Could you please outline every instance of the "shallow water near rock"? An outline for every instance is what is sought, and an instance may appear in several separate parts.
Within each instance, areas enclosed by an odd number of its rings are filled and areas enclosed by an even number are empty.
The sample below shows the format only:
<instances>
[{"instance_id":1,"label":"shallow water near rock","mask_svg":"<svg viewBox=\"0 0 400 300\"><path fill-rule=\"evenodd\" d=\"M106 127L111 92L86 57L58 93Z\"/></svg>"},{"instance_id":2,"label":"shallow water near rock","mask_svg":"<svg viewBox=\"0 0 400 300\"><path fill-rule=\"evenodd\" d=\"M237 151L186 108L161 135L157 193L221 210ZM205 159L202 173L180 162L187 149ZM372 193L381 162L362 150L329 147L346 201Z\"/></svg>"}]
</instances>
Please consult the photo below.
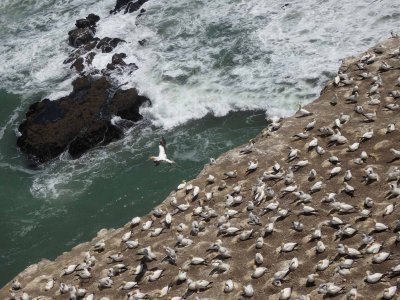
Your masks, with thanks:
<instances>
[{"instance_id":1,"label":"shallow water near rock","mask_svg":"<svg viewBox=\"0 0 400 300\"><path fill-rule=\"evenodd\" d=\"M0 285L4 284L29 264L44 258L53 258L77 244L93 237L99 229L122 226L133 216L146 214L182 180L194 177L208 160L254 137L265 126L264 111L286 115L292 113L298 102L308 102L315 99L324 83L337 70L339 59L360 52L389 36L389 32L400 28L399 2L387 0L338 3L334 1L293 1L287 6L275 1L172 1L151 0L146 4L147 14L136 21L136 15L108 15L116 0L90 1L77 0L13 1L6 0L0 2L0 32L5 41L0 46L0 104ZM127 53L130 58L126 63L136 63L140 68L131 75L121 73L115 80L136 87L151 98L153 106L142 111L147 119L125 135L124 139L102 148L98 148L73 161L64 155L38 170L29 169L25 157L16 150L16 129L30 103L48 95L53 99L69 93L74 73L62 63L68 54L67 33L77 19L96 12L102 18L97 33L99 37L110 36L127 40L115 50ZM147 157L157 152L157 142L162 134L167 140L170 155L178 165L153 167ZM99 68L108 63L112 54L98 54L93 63ZM139 46L137 40L148 39L144 47Z\"/></svg>"}]
</instances>

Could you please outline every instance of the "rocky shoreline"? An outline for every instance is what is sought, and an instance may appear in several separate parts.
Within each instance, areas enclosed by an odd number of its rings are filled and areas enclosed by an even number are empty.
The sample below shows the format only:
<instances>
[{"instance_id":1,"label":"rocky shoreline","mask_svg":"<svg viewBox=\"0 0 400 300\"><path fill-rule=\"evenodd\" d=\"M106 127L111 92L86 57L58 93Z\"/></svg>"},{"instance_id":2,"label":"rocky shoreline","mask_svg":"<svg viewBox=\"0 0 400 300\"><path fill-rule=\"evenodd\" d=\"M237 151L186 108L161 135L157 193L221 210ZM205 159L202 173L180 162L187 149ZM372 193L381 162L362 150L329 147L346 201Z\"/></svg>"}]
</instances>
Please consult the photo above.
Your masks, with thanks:
<instances>
[{"instance_id":1,"label":"rocky shoreline","mask_svg":"<svg viewBox=\"0 0 400 300\"><path fill-rule=\"evenodd\" d=\"M400 146L398 125L400 121L400 38L394 37L360 55L344 60L336 77L322 90L319 98L292 116L283 120L273 118L267 128L254 139L247 150L240 147L221 155L214 164L205 166L197 178L182 184L148 215L134 218L122 228L100 231L92 241L78 245L53 261L44 260L29 267L0 290L0 299L74 299L250 299L357 299L396 299L400 294L398 287L400 276L400 226L398 201L400 197Z\"/></svg>"},{"instance_id":2,"label":"rocky shoreline","mask_svg":"<svg viewBox=\"0 0 400 300\"><path fill-rule=\"evenodd\" d=\"M113 116L128 121L123 124L132 126L138 121L142 119L139 110L142 105L151 105L151 101L146 96L140 95L135 88L125 89L112 80L111 75L115 72L125 71L134 72L138 68L134 63L129 64L125 63L126 53L115 53L105 69L99 70L91 68L92 62L97 53L112 53L117 46L125 41L118 38L106 37L101 39L96 36L96 26L101 17L90 13L86 18L76 20L75 28L68 32L68 43L73 49L64 63L75 69L79 76L72 84L73 90L68 96L52 101L46 99L32 104L26 114L26 118L19 127L20 135L17 140L17 145L21 151L27 154L34 167L55 158L67 151L72 158L77 158L91 148L107 144L123 136L123 128L117 126L112 120ZM131 13L140 9L140 15L146 11L140 7L148 0L117 0L115 7L109 14L124 13Z\"/></svg>"}]
</instances>

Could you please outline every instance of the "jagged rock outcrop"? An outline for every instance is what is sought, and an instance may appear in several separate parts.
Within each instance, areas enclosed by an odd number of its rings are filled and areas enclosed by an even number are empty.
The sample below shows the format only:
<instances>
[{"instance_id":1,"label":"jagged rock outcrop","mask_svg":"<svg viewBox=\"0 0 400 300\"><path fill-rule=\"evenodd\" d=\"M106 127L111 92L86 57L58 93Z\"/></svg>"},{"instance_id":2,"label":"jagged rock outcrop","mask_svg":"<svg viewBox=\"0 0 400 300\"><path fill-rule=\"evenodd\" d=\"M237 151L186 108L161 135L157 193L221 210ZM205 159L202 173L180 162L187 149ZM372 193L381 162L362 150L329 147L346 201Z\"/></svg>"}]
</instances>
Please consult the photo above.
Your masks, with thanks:
<instances>
[{"instance_id":1,"label":"jagged rock outcrop","mask_svg":"<svg viewBox=\"0 0 400 300\"><path fill-rule=\"evenodd\" d=\"M104 145L122 136L123 132L117 127L111 124L110 119L115 115L134 122L139 121L142 117L139 113L140 106L150 100L146 97L138 95L135 89L122 90L115 88L104 76L97 79L85 75L73 81L73 92L67 96L54 101L46 99L31 105L26 115L26 120L18 127L21 134L17 141L18 147L36 162L43 163L56 157L66 150L75 158L97 145Z\"/></svg>"},{"instance_id":2,"label":"jagged rock outcrop","mask_svg":"<svg viewBox=\"0 0 400 300\"><path fill-rule=\"evenodd\" d=\"M110 14L114 14L123 10L124 10L125 15L127 13L131 13L140 9L142 5L148 1L149 0L139 0L135 1L131 0L117 0L116 4L113 10L110 11Z\"/></svg>"},{"instance_id":3,"label":"jagged rock outcrop","mask_svg":"<svg viewBox=\"0 0 400 300\"><path fill-rule=\"evenodd\" d=\"M21 134L17 141L17 146L26 153L35 165L51 160L67 150L73 158L78 157L91 148L97 145L104 145L116 139L121 138L123 134L122 129L114 125L110 121L112 115L116 115L128 121L124 123L124 129L128 125L132 125L143 117L139 113L140 105L151 102L147 97L138 95L137 89L122 90L112 84L110 78L112 73L125 71L129 74L139 68L133 63L127 64L124 60L126 53L115 53L105 69L99 70L92 68L87 72L86 67L92 65L93 60L98 52L111 53L117 46L125 41L119 38L104 37L100 39L96 35L96 25L100 21L100 17L94 14L89 14L86 18L76 20L74 28L68 32L68 43L73 49L63 64L70 64L70 68L76 70L81 77L74 81L72 94L55 101L44 100L31 105L26 115L26 119L19 127ZM117 0L114 14L126 6L126 11L131 12L147 1L142 0L135 2Z\"/></svg>"}]
</instances>

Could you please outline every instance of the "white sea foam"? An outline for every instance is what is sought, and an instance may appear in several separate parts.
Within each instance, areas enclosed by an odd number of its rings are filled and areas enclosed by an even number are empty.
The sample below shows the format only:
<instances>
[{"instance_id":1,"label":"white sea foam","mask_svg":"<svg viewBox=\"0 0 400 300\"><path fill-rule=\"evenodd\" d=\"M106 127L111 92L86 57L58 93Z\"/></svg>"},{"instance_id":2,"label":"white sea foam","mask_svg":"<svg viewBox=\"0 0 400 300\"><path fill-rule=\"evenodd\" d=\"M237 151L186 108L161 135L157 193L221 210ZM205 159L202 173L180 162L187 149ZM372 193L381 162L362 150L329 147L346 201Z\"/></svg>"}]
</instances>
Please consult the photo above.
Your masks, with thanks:
<instances>
[{"instance_id":1,"label":"white sea foam","mask_svg":"<svg viewBox=\"0 0 400 300\"><path fill-rule=\"evenodd\" d=\"M0 78L1 86L10 92L27 96L39 93L46 95L59 93L64 94L71 89L71 78L74 74L63 62L71 50L67 43L68 31L74 28L75 19L85 17L90 13L95 13L102 17L108 16L108 11L115 5L115 0L70 0L66 1L58 0L35 0L19 1L1 0L0 5L0 33L2 37L2 43L0 43Z\"/></svg>"},{"instance_id":2,"label":"white sea foam","mask_svg":"<svg viewBox=\"0 0 400 300\"><path fill-rule=\"evenodd\" d=\"M66 42L68 28L73 28L73 20L93 11L102 17L96 35L122 38L127 42L119 45L115 51L128 54L127 63L133 62L139 66L137 72L114 75L120 83L128 83L126 87L136 87L151 98L154 105L141 111L158 126L169 128L193 119L203 118L208 112L220 117L232 110L265 109L274 114L286 115L292 112L298 102L308 102L316 97L320 89L336 70L341 58L357 53L373 45L381 39L388 37L391 30L396 30L400 26L399 2L390 0L372 1L328 1L294 0L284 7L275 1L225 1L151 0L145 4L146 14L136 19L138 13L109 15L108 11L116 0L94 1L72 0L68 1L52 0L42 1L30 0L30 10L24 12L22 5L9 1L2 2L0 8L10 13L10 17L1 16L0 22L4 24L5 43L0 46L0 78L7 90L24 94L41 91L54 99L69 92L73 73L61 64L70 50ZM97 53L92 64L100 70L110 62L112 54ZM19 22L12 22L11 17L13 13L18 17L25 17ZM142 39L149 40L144 47L137 43Z\"/></svg>"},{"instance_id":3,"label":"white sea foam","mask_svg":"<svg viewBox=\"0 0 400 300\"><path fill-rule=\"evenodd\" d=\"M285 7L273 1L226 2L222 0L189 2L185 0L170 1L162 0L150 0L145 6L147 12L135 22L131 15L109 17L101 24L98 32L99 36L117 36L128 42L119 46L117 50L128 54L128 58L140 67L134 74L117 75L119 81L136 87L151 98L154 105L141 111L157 125L169 128L193 119L201 118L210 113L220 117L232 110L264 109L274 114L287 115L293 112L298 102L308 102L316 98L321 88L338 68L340 59L357 53L388 37L391 31L400 26L400 14L394 13L400 9L400 3L388 0L376 1L339 2L332 0L320 2L295 0ZM137 40L148 39L146 46L139 46ZM105 61L99 59L99 66L104 67Z\"/></svg>"}]
</instances>

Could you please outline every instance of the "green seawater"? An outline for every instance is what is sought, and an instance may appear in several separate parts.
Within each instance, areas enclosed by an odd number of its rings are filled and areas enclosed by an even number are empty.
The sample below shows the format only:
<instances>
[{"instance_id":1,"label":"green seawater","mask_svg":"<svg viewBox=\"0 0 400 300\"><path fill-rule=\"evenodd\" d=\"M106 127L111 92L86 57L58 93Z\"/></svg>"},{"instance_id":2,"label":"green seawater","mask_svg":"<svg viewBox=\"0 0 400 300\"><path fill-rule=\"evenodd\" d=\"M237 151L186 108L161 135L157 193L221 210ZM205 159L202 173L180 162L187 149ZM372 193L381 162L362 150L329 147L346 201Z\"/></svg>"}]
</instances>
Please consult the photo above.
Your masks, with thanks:
<instances>
[{"instance_id":1,"label":"green seawater","mask_svg":"<svg viewBox=\"0 0 400 300\"><path fill-rule=\"evenodd\" d=\"M29 103L21 106L21 99L17 96L0 91L0 132L1 136L0 145L0 287L30 264L37 262L42 258L53 259L78 244L92 239L101 228L117 228L128 222L132 217L144 215L160 202L184 179L194 178L211 157L216 157L235 146L245 143L260 132L265 125L264 112L236 112L223 117L208 116L200 120L189 122L182 126L166 131L145 125L128 133L124 139L102 148L96 148L76 161L65 158L58 159L37 170L29 169L25 156L16 147L16 128L22 120ZM157 143L162 134L168 141L168 153L176 162L176 166L162 165L155 168L147 156L158 153Z\"/></svg>"}]
</instances>

